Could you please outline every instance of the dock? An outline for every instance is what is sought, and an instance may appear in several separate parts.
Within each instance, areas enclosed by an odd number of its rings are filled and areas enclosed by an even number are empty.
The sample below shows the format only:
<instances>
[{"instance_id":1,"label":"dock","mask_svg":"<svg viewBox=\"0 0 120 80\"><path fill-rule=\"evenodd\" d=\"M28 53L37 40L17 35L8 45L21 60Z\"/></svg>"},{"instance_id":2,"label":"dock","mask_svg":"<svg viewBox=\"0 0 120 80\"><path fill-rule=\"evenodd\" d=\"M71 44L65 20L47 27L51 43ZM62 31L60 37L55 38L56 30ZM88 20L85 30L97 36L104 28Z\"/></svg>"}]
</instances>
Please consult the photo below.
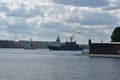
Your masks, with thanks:
<instances>
[{"instance_id":1,"label":"dock","mask_svg":"<svg viewBox=\"0 0 120 80\"><path fill-rule=\"evenodd\" d=\"M80 56L85 56L94 57L98 57L111 58L120 58L120 54L80 54Z\"/></svg>"}]
</instances>

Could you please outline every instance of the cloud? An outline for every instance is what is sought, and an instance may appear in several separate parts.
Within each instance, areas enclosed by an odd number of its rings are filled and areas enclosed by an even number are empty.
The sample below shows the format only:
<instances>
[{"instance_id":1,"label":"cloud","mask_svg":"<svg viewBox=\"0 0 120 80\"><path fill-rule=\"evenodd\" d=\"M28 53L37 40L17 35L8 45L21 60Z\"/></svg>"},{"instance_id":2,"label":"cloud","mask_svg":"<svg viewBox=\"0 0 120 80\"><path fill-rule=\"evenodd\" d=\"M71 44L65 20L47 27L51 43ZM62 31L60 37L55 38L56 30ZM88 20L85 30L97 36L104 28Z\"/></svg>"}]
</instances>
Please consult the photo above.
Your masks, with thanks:
<instances>
[{"instance_id":1,"label":"cloud","mask_svg":"<svg viewBox=\"0 0 120 80\"><path fill-rule=\"evenodd\" d=\"M113 0L112 4L114 4L116 6L120 6L120 1L118 0Z\"/></svg>"},{"instance_id":2,"label":"cloud","mask_svg":"<svg viewBox=\"0 0 120 80\"><path fill-rule=\"evenodd\" d=\"M101 11L103 10L99 11L101 10L98 11L96 8L96 10L94 9L90 9L92 10L88 9L87 10L75 9L77 10L73 10L73 12L69 14L69 17L64 19L66 20L65 21L69 23L73 23L74 24L75 23L85 25L104 25L117 24L119 19L115 14L114 12L114 14L111 12Z\"/></svg>"},{"instance_id":3,"label":"cloud","mask_svg":"<svg viewBox=\"0 0 120 80\"><path fill-rule=\"evenodd\" d=\"M29 11L28 13L24 8L18 8L20 9L16 9L8 12L7 15L7 16L14 17L32 17L33 16L31 12L31 15Z\"/></svg>"},{"instance_id":4,"label":"cloud","mask_svg":"<svg viewBox=\"0 0 120 80\"><path fill-rule=\"evenodd\" d=\"M106 25L113 24L117 23L118 19L118 18L113 15L111 15L107 13L91 13L93 14L85 15L84 19L80 21L82 23L80 24L87 25Z\"/></svg>"},{"instance_id":5,"label":"cloud","mask_svg":"<svg viewBox=\"0 0 120 80\"><path fill-rule=\"evenodd\" d=\"M45 22L41 23L41 26L46 29L53 30L56 32L60 33L61 32L73 32L74 31L71 27L71 26L67 24L62 22L52 21L47 21L49 22Z\"/></svg>"},{"instance_id":6,"label":"cloud","mask_svg":"<svg viewBox=\"0 0 120 80\"><path fill-rule=\"evenodd\" d=\"M0 12L5 12L9 10L7 6L7 3L4 2L0 2Z\"/></svg>"},{"instance_id":7,"label":"cloud","mask_svg":"<svg viewBox=\"0 0 120 80\"><path fill-rule=\"evenodd\" d=\"M4 1L0 1L0 38L3 39L25 39L30 40L30 38L32 38L36 40L51 40L49 41L55 40L59 34L63 41L73 35L79 42L80 43L87 43L87 41L89 37L94 39L95 41L106 40L104 41L109 41L110 38L109 37L112 31L116 26L120 25L119 21L120 21L119 13L120 13L118 4L119 5L117 0L70 0L23 0L2 0ZM78 34L79 31L82 34ZM92 35L95 34L97 35Z\"/></svg>"},{"instance_id":8,"label":"cloud","mask_svg":"<svg viewBox=\"0 0 120 80\"><path fill-rule=\"evenodd\" d=\"M110 5L107 6L102 9L112 11L119 10L120 8L120 1L118 0L110 0Z\"/></svg>"},{"instance_id":9,"label":"cloud","mask_svg":"<svg viewBox=\"0 0 120 80\"><path fill-rule=\"evenodd\" d=\"M109 7L105 7L102 9L111 11L114 10L119 10L120 8L120 6L107 6Z\"/></svg>"},{"instance_id":10,"label":"cloud","mask_svg":"<svg viewBox=\"0 0 120 80\"><path fill-rule=\"evenodd\" d=\"M71 5L79 7L95 7L93 8L97 7L101 7L106 6L110 4L109 0L63 0L65 1L61 0L51 0L54 2L60 4L67 5Z\"/></svg>"}]
</instances>

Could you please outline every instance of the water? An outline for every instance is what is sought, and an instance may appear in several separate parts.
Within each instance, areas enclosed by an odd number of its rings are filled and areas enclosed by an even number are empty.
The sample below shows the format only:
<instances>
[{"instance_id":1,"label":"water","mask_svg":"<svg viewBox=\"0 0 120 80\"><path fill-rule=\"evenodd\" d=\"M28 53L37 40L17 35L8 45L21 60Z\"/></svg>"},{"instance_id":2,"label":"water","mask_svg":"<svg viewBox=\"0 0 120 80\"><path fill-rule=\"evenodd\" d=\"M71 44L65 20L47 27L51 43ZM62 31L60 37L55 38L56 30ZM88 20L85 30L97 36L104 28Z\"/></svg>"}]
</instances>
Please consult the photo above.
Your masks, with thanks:
<instances>
[{"instance_id":1,"label":"water","mask_svg":"<svg viewBox=\"0 0 120 80\"><path fill-rule=\"evenodd\" d=\"M80 54L82 52L78 51L50 51L46 49L31 50L17 49L0 49L0 80L119 80L120 78L120 59L118 58L96 58L81 56L76 56L76 54Z\"/></svg>"}]
</instances>

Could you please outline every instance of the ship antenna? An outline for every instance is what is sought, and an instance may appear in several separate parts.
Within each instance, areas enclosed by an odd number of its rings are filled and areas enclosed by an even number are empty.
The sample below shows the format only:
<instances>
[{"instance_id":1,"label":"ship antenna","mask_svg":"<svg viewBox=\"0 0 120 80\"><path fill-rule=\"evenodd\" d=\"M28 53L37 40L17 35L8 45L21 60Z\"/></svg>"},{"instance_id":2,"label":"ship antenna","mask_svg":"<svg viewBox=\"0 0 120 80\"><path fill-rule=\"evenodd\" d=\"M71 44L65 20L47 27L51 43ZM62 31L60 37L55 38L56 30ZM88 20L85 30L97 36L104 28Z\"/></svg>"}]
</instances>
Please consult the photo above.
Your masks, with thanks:
<instances>
[{"instance_id":1,"label":"ship antenna","mask_svg":"<svg viewBox=\"0 0 120 80\"><path fill-rule=\"evenodd\" d=\"M70 37L70 42L73 42L73 37Z\"/></svg>"}]
</instances>

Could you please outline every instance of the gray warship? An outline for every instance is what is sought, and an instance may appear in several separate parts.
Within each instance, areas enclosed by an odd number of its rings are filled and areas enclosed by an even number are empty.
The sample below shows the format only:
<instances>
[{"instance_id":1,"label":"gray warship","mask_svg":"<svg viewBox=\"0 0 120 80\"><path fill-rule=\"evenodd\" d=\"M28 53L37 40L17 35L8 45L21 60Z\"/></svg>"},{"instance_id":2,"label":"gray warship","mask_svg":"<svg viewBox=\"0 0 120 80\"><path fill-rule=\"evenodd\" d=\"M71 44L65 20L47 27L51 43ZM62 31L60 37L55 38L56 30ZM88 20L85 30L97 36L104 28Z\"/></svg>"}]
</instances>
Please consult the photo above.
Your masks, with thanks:
<instances>
[{"instance_id":1,"label":"gray warship","mask_svg":"<svg viewBox=\"0 0 120 80\"><path fill-rule=\"evenodd\" d=\"M70 42L68 42L68 39L66 42L62 43L60 41L59 35L57 39L56 40L56 41L54 45L50 45L48 46L49 50L64 50L73 51L82 50L84 49L77 44L76 45L76 41L73 41L73 37L70 37Z\"/></svg>"}]
</instances>

